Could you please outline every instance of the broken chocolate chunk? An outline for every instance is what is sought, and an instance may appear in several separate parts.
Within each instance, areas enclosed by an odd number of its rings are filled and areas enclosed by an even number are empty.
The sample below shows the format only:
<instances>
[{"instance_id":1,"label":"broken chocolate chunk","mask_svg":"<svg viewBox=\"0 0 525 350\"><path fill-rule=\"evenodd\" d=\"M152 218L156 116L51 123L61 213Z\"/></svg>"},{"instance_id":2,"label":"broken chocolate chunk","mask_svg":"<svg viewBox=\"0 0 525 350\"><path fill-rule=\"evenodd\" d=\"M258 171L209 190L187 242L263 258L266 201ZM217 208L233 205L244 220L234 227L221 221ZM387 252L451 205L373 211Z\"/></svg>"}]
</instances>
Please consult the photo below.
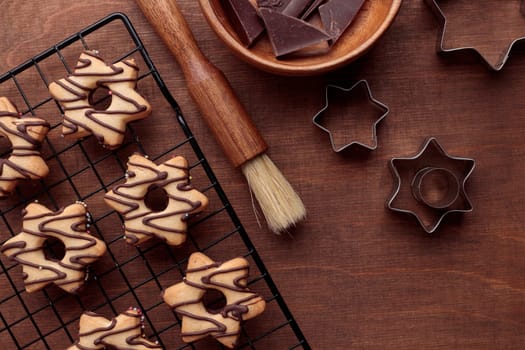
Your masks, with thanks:
<instances>
[{"instance_id":1,"label":"broken chocolate chunk","mask_svg":"<svg viewBox=\"0 0 525 350\"><path fill-rule=\"evenodd\" d=\"M268 8L275 11L282 12L284 9L292 0L257 0L257 4L258 8Z\"/></svg>"},{"instance_id":2,"label":"broken chocolate chunk","mask_svg":"<svg viewBox=\"0 0 525 350\"><path fill-rule=\"evenodd\" d=\"M322 3L326 0L313 0L309 6L306 10L301 16L301 19L307 19Z\"/></svg>"},{"instance_id":3,"label":"broken chocolate chunk","mask_svg":"<svg viewBox=\"0 0 525 350\"><path fill-rule=\"evenodd\" d=\"M288 5L283 9L282 13L293 17L300 17L301 15L308 7L311 4L312 0L293 0L288 3Z\"/></svg>"},{"instance_id":4,"label":"broken chocolate chunk","mask_svg":"<svg viewBox=\"0 0 525 350\"><path fill-rule=\"evenodd\" d=\"M306 48L330 39L328 34L312 25L300 19L263 7L258 10L264 22L275 56L278 57Z\"/></svg>"},{"instance_id":5,"label":"broken chocolate chunk","mask_svg":"<svg viewBox=\"0 0 525 350\"><path fill-rule=\"evenodd\" d=\"M331 37L332 43L335 43L343 33L349 26L361 8L365 0L331 0L320 6L318 9L324 29Z\"/></svg>"},{"instance_id":6,"label":"broken chocolate chunk","mask_svg":"<svg viewBox=\"0 0 525 350\"><path fill-rule=\"evenodd\" d=\"M287 3L291 1L292 0L257 0L257 3L258 7L269 7L275 10L278 10L279 8L283 8Z\"/></svg>"},{"instance_id":7,"label":"broken chocolate chunk","mask_svg":"<svg viewBox=\"0 0 525 350\"><path fill-rule=\"evenodd\" d=\"M290 16L299 18L309 7L314 0L258 0L257 3L259 8L267 8Z\"/></svg>"},{"instance_id":8,"label":"broken chocolate chunk","mask_svg":"<svg viewBox=\"0 0 525 350\"><path fill-rule=\"evenodd\" d=\"M252 45L255 40L259 37L264 30L263 24L255 8L249 0L224 0L225 9L231 24L236 33L243 44L248 47Z\"/></svg>"}]
</instances>

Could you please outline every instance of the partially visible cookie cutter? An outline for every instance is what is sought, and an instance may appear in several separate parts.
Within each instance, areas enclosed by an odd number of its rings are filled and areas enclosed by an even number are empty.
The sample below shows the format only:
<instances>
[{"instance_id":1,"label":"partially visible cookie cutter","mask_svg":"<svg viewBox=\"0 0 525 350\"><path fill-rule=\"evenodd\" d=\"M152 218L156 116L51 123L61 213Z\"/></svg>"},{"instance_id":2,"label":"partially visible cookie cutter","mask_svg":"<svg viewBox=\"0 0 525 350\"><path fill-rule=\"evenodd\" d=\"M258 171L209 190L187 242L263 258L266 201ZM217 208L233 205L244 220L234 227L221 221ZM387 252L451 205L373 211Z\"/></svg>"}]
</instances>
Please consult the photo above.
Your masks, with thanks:
<instances>
[{"instance_id":1,"label":"partially visible cookie cutter","mask_svg":"<svg viewBox=\"0 0 525 350\"><path fill-rule=\"evenodd\" d=\"M389 114L389 107L373 97L369 84L366 80L360 80L349 88L345 88L337 85L330 84L326 86L325 93L325 106L315 114L312 121L314 125L329 134L330 141L332 148L335 152L340 152L353 145L357 145L370 150L375 150L377 147L377 125ZM373 140L372 144L367 144L357 140L353 140L339 147L335 143L332 131L321 124L320 121L325 113L329 108L330 89L335 89L340 90L346 93L350 93L355 89L361 86L363 86L366 90L368 100L372 106L383 111L379 117L372 125Z\"/></svg>"},{"instance_id":2,"label":"partially visible cookie cutter","mask_svg":"<svg viewBox=\"0 0 525 350\"><path fill-rule=\"evenodd\" d=\"M415 156L404 158L394 158L389 162L395 182L393 192L387 200L387 207L394 211L414 215L426 233L433 233L448 214L455 212L463 213L472 211L473 207L465 190L465 184L475 167L475 159L452 156L448 154L437 140L432 137L425 142L422 148Z\"/></svg>"},{"instance_id":3,"label":"partially visible cookie cutter","mask_svg":"<svg viewBox=\"0 0 525 350\"><path fill-rule=\"evenodd\" d=\"M426 4L430 7L433 12L439 19L441 23L441 28L436 47L437 51L443 53L454 53L465 52L470 53L474 52L489 68L495 71L500 71L506 62L514 45L515 44L525 40L525 35L514 39L509 45L507 50L502 55L501 59L494 64L491 64L479 50L474 47L468 47L470 46L451 48L448 49L444 47L444 40L447 24L447 19L438 3L438 0L424 0ZM520 7L520 11L524 17L525 15L525 0L522 0Z\"/></svg>"}]
</instances>

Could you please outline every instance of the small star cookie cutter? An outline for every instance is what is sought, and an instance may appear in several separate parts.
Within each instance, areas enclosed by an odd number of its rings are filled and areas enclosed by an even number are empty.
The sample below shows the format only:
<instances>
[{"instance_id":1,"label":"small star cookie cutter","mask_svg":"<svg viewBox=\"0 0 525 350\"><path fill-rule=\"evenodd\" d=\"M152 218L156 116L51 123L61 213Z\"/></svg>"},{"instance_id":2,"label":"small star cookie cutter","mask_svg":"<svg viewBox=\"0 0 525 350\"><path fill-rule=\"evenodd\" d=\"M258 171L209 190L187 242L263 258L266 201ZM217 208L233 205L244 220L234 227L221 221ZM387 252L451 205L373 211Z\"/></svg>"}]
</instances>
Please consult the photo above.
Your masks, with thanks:
<instances>
[{"instance_id":1,"label":"small star cookie cutter","mask_svg":"<svg viewBox=\"0 0 525 350\"><path fill-rule=\"evenodd\" d=\"M389 163L395 182L393 191L386 203L388 208L396 212L407 213L415 216L422 227L427 233L433 233L447 215L454 212L463 213L472 211L473 207L465 190L465 185L475 167L475 159L453 156L449 155L435 137L427 139L420 151L415 156L404 158L393 158Z\"/></svg>"},{"instance_id":2,"label":"small star cookie cutter","mask_svg":"<svg viewBox=\"0 0 525 350\"><path fill-rule=\"evenodd\" d=\"M512 40L507 49L502 54L499 60L495 63L490 63L488 59L477 49L471 46L467 46L450 48L445 48L444 42L445 40L445 34L447 26L447 18L438 3L438 0L424 0L425 2L430 8L434 14L439 20L441 24L441 28L438 37L436 49L439 53L461 53L463 52L469 54L473 53L479 57L486 66L495 71L500 71L503 67L508 59L513 46L518 43L525 40L525 35ZM521 0L520 7L520 12L525 18L525 1Z\"/></svg>"},{"instance_id":3,"label":"small star cookie cutter","mask_svg":"<svg viewBox=\"0 0 525 350\"><path fill-rule=\"evenodd\" d=\"M313 116L313 124L322 130L329 134L330 141L332 148L335 152L340 152L353 145L361 146L369 150L374 150L378 147L377 136L377 125L389 114L389 107L373 97L369 84L366 80L360 80L349 88L345 88L337 85L331 84L327 85L325 91L325 106ZM330 95L331 90L339 91L345 94L352 94L357 89L364 89L366 93L369 104L376 109L380 111L379 116L371 125L372 133L372 142L368 143L362 142L358 140L351 140L340 146L337 145L334 139L334 132L322 124L321 120L326 116L326 112L330 109Z\"/></svg>"}]
</instances>

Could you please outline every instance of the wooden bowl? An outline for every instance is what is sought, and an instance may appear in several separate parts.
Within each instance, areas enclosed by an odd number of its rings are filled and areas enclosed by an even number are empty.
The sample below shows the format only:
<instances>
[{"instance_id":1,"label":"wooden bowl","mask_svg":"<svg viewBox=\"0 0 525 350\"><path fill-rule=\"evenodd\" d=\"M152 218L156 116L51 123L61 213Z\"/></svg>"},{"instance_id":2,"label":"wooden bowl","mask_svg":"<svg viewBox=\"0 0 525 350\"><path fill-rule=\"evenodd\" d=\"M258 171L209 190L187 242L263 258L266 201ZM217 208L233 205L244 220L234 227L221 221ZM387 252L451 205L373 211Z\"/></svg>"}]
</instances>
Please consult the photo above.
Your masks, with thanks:
<instances>
[{"instance_id":1,"label":"wooden bowl","mask_svg":"<svg viewBox=\"0 0 525 350\"><path fill-rule=\"evenodd\" d=\"M228 20L225 12L221 4L222 0L199 0L201 8L208 22L217 35L232 51L235 55L258 68L275 74L293 76L300 76L315 75L333 70L351 62L360 57L367 52L389 27L398 13L402 0L366 0L356 17L350 26L329 51L323 54L289 57L277 59L274 54L266 34L262 36L252 47L246 48L241 42Z\"/></svg>"}]
</instances>

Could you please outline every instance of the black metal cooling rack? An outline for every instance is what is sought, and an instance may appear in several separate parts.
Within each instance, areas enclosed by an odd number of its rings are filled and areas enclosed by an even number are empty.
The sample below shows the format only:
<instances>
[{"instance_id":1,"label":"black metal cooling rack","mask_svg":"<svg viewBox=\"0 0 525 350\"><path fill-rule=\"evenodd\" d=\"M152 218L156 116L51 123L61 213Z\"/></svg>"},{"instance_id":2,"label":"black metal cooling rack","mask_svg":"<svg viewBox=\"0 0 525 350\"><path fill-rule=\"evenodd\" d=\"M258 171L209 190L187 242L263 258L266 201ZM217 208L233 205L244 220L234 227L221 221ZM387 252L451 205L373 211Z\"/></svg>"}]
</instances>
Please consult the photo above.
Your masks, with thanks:
<instances>
[{"instance_id":1,"label":"black metal cooling rack","mask_svg":"<svg viewBox=\"0 0 525 350\"><path fill-rule=\"evenodd\" d=\"M203 251L215 260L227 260L236 256L245 256L251 263L250 288L262 294L267 299L267 311L243 325L239 349L311 349L232 207L184 119L178 104L165 85L128 18L120 13L115 13L91 25L0 76L0 96L5 95L18 105L21 113L38 115L49 120L52 127L41 150L51 170L50 175L41 181L21 184L10 198L0 204L0 244L21 231L21 210L31 201L38 200L51 208L57 209L78 200L86 202L92 217L91 232L106 241L108 249L106 256L91 267L85 289L77 295L69 295L52 286L31 295L24 291L20 266L3 257L0 261L0 342L3 349L65 349L76 340L79 317L84 310L91 310L110 318L132 306L142 308L146 322L145 332L149 339L157 341L166 349L222 349L219 343L208 339L185 345L180 339L180 319L161 300L159 292L182 278L188 257L194 251ZM60 138L60 107L48 94L47 87L50 82L71 72L81 51L86 49L97 49L109 61L115 62L130 57L137 60L142 73L139 78L139 91L155 106L153 116L128 127L127 138L119 149L111 151L102 149L92 137L77 142ZM123 181L126 159L132 152L140 152L159 162L175 153L188 157L194 185L210 197L210 208L190 222L188 242L182 247L174 248L157 241L149 242L140 247L129 246L122 240L121 217L102 203L103 195L115 184ZM163 118L164 123L152 123L150 118ZM116 52L114 47L126 47L125 52ZM166 118L175 118L173 123L166 122ZM54 249L52 245L48 249L52 255Z\"/></svg>"}]
</instances>

